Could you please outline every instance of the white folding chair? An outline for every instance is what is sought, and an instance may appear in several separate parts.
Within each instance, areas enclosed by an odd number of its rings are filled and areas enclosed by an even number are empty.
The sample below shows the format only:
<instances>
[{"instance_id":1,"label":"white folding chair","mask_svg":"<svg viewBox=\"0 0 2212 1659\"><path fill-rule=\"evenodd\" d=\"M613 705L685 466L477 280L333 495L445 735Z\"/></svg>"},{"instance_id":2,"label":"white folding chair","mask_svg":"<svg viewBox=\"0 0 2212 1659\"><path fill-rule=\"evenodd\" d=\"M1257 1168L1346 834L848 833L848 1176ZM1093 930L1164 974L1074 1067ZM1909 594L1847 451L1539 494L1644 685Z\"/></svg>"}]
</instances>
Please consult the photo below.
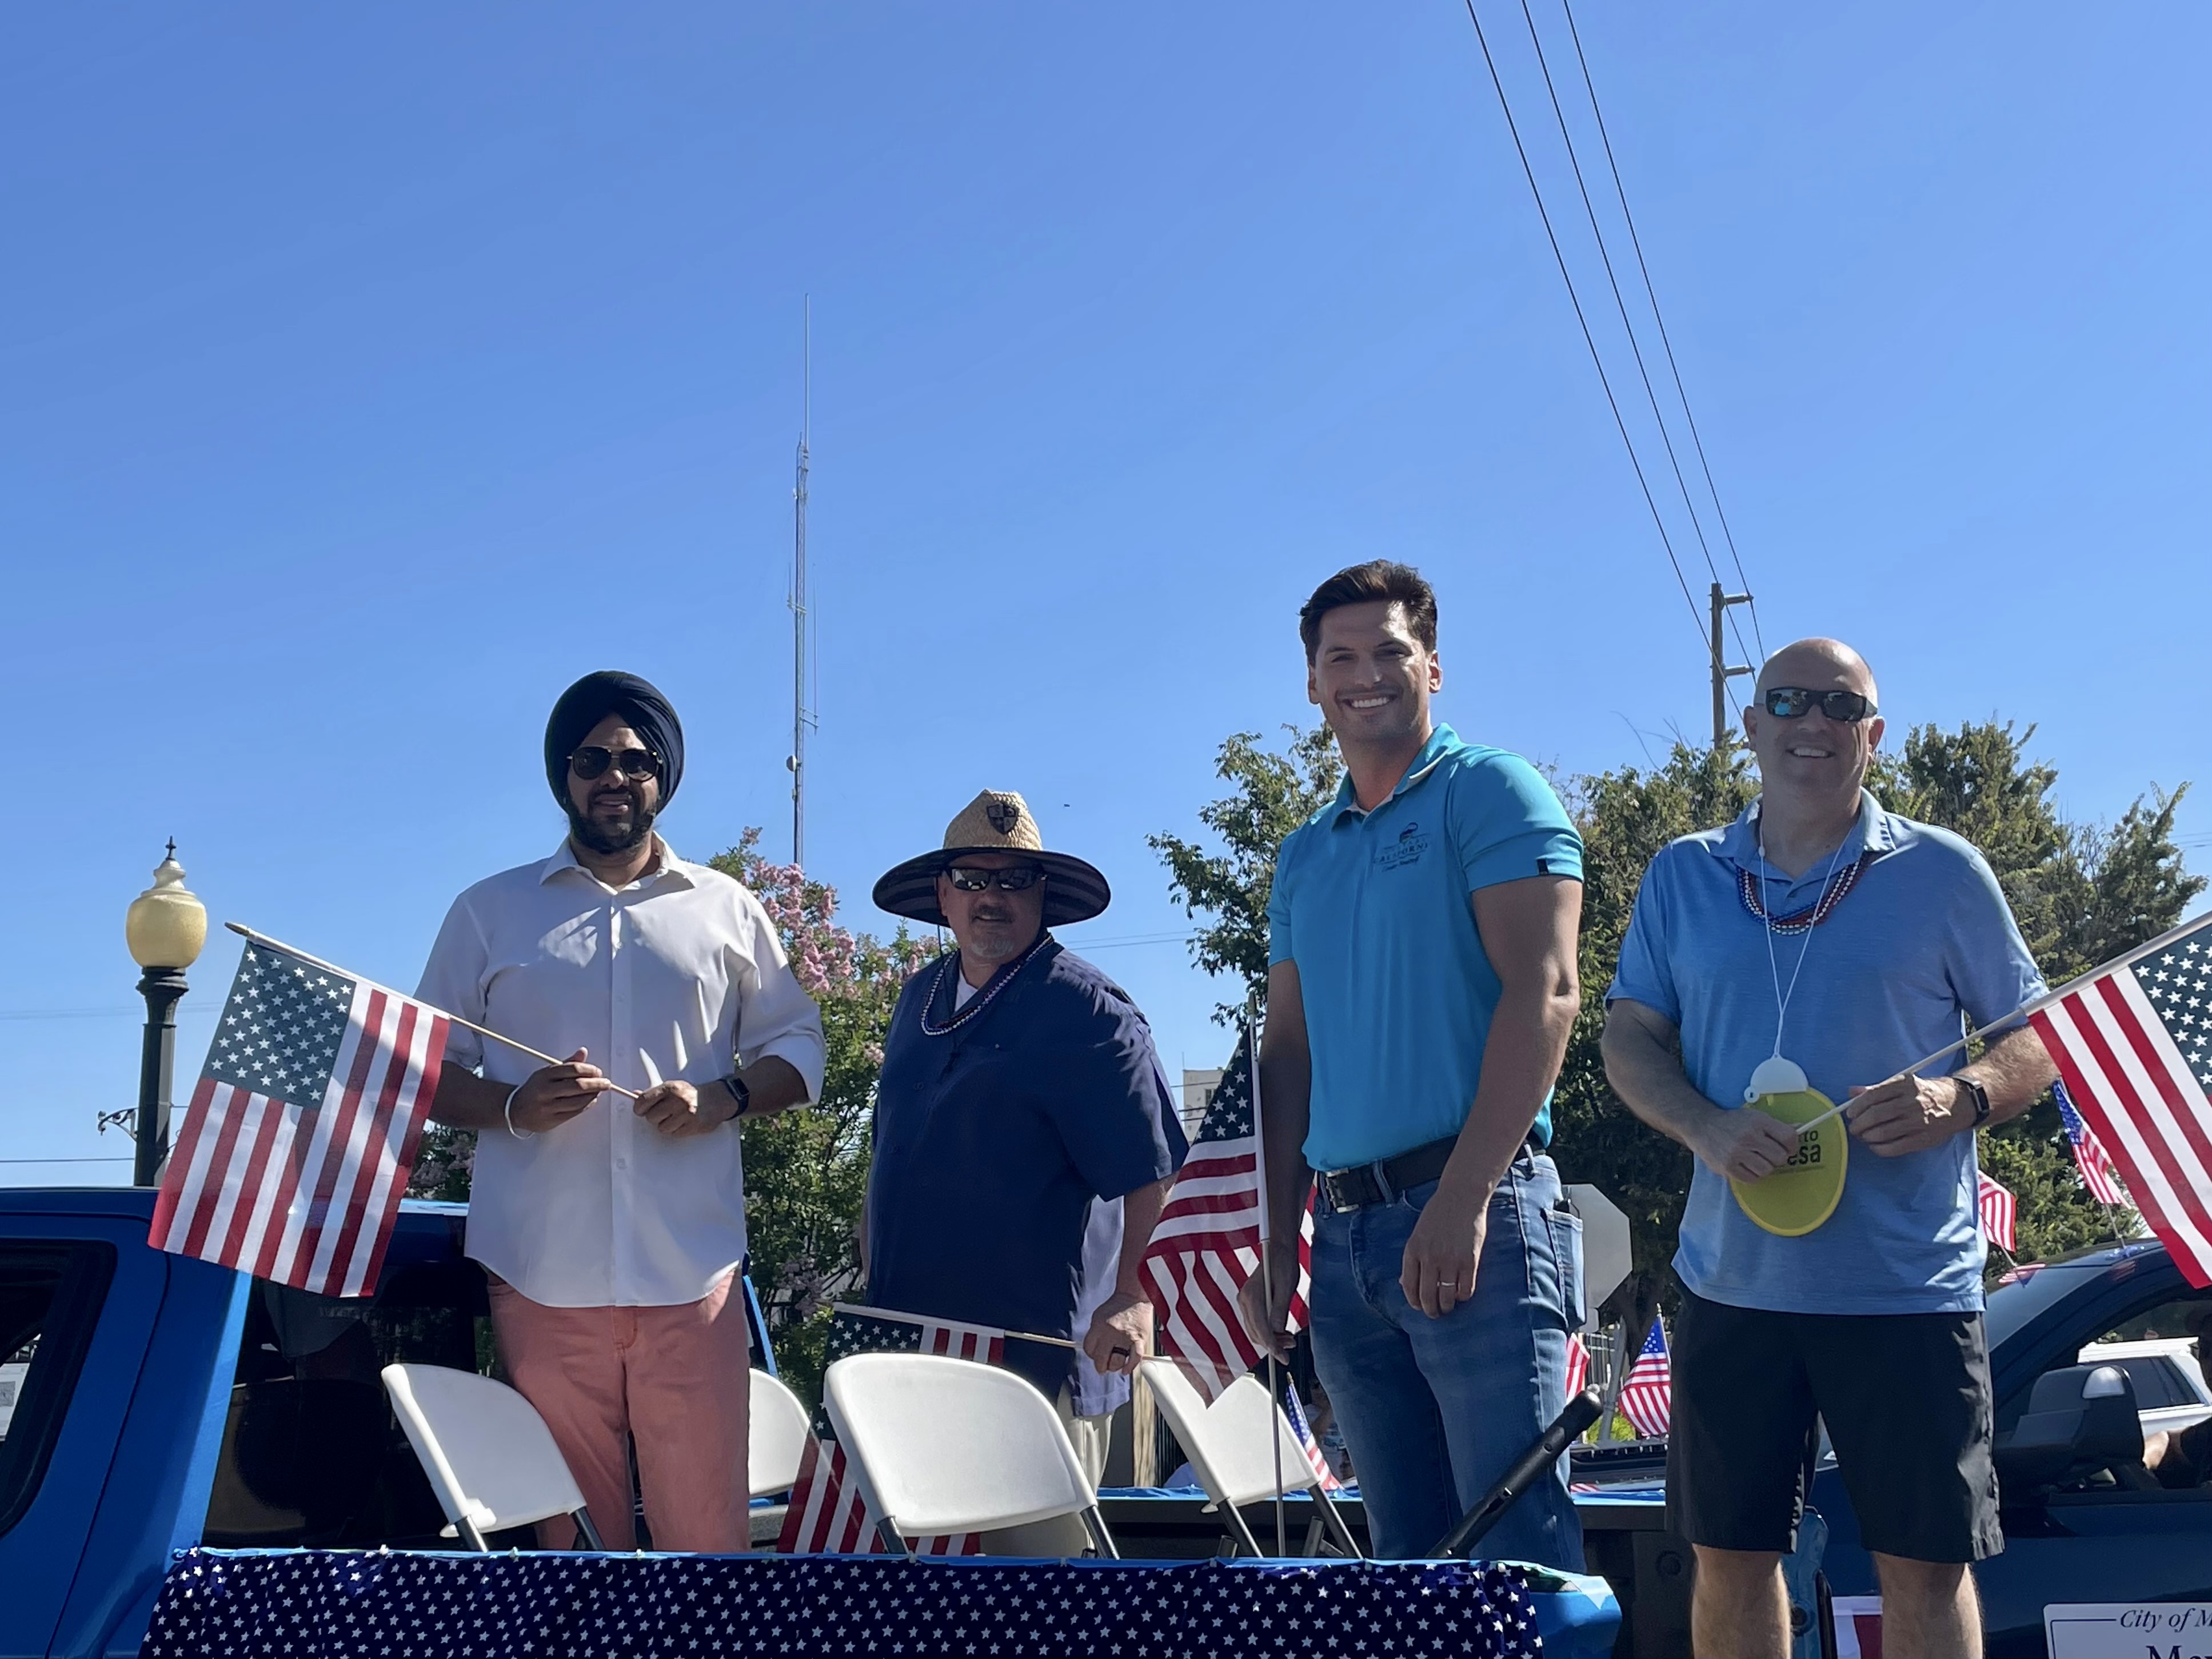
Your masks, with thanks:
<instances>
[{"instance_id":1,"label":"white folding chair","mask_svg":"<svg viewBox=\"0 0 2212 1659\"><path fill-rule=\"evenodd\" d=\"M1097 1505L1097 1498L1054 1407L1033 1385L1015 1373L975 1362L904 1352L850 1355L829 1367L823 1389L826 1412L884 1543L911 1556L908 1537L983 1532L1079 1513L1099 1553L1119 1558Z\"/></svg>"},{"instance_id":2,"label":"white folding chair","mask_svg":"<svg viewBox=\"0 0 2212 1659\"><path fill-rule=\"evenodd\" d=\"M753 1498L787 1491L796 1484L812 1431L809 1415L799 1400L776 1378L756 1368L750 1375L749 1451L749 1492Z\"/></svg>"},{"instance_id":3,"label":"white folding chair","mask_svg":"<svg viewBox=\"0 0 2212 1659\"><path fill-rule=\"evenodd\" d=\"M591 1549L605 1548L586 1510L585 1501L545 1423L528 1401L512 1388L473 1372L428 1365L396 1364L383 1368L381 1377L403 1428L449 1522L441 1536L459 1535L471 1549L486 1552L485 1533L525 1525L564 1514L573 1516Z\"/></svg>"},{"instance_id":4,"label":"white folding chair","mask_svg":"<svg viewBox=\"0 0 2212 1659\"><path fill-rule=\"evenodd\" d=\"M1238 1544L1256 1557L1262 1553L1237 1506L1275 1499L1279 1458L1282 1493L1310 1491L1317 1520L1343 1555L1357 1559L1361 1553L1285 1415L1259 1379L1249 1374L1236 1380L1210 1405L1178 1365L1164 1358L1141 1360L1138 1370L1212 1501Z\"/></svg>"}]
</instances>

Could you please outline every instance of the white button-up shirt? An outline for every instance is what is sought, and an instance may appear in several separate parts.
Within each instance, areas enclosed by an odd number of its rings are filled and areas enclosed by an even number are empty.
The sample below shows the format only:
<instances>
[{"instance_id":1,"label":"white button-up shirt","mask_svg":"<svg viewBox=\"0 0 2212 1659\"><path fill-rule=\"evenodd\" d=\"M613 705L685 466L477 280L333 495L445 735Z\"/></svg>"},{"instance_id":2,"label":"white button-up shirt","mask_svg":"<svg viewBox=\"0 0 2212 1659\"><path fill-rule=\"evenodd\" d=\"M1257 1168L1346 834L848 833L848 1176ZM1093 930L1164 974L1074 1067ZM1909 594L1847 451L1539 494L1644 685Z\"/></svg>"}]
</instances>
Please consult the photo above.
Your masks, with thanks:
<instances>
[{"instance_id":1,"label":"white button-up shirt","mask_svg":"<svg viewBox=\"0 0 2212 1659\"><path fill-rule=\"evenodd\" d=\"M613 890L578 864L567 841L552 858L507 871L471 886L454 902L433 949L417 993L422 1000L564 1060L580 1048L614 1082L639 1091L673 1079L704 1085L773 1054L798 1070L812 1099L820 1091L826 1054L819 1010L793 975L773 922L753 894L724 873L679 860L661 842L658 866L637 882ZM732 1122L702 1136L672 1139L635 1115L631 1099L605 1092L592 1106L556 1128L520 1139L501 1127L479 1133L466 1237L468 1254L533 1300L552 1306L662 1306L698 1301L745 1255L746 1237L739 1130ZM520 1084L543 1062L455 1024L445 1063L475 1068L495 1084Z\"/></svg>"}]
</instances>

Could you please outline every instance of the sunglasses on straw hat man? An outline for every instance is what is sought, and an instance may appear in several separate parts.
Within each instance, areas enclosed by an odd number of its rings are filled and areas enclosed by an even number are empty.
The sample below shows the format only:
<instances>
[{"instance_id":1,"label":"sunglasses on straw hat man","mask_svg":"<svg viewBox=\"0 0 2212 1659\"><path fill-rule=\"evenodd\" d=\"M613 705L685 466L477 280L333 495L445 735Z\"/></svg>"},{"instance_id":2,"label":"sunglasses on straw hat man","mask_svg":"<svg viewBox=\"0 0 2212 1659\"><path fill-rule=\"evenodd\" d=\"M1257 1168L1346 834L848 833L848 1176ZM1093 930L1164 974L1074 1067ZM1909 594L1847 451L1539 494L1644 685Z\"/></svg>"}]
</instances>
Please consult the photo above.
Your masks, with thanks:
<instances>
[{"instance_id":1,"label":"sunglasses on straw hat man","mask_svg":"<svg viewBox=\"0 0 2212 1659\"><path fill-rule=\"evenodd\" d=\"M904 861L884 874L872 889L874 904L890 914L938 926L952 926L943 900L949 897L973 912L1006 908L1042 888L1041 927L1064 926L1096 917L1110 903L1110 887L1097 868L1071 854L1046 849L1040 827L1023 797L1014 792L984 790L950 822L939 848Z\"/></svg>"}]
</instances>

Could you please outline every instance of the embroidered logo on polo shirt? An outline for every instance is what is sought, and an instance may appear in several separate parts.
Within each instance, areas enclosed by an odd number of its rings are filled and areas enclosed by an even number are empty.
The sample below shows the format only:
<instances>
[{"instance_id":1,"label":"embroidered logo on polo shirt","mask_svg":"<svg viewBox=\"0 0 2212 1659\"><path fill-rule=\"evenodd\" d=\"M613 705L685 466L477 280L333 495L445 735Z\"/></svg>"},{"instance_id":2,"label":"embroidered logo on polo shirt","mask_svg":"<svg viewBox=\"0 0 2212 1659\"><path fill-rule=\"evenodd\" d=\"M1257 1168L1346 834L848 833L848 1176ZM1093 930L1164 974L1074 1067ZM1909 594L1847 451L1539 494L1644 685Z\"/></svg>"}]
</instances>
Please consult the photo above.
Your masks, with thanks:
<instances>
[{"instance_id":1,"label":"embroidered logo on polo shirt","mask_svg":"<svg viewBox=\"0 0 2212 1659\"><path fill-rule=\"evenodd\" d=\"M1385 870L1393 870L1417 863L1426 854L1434 837L1421 830L1418 823L1409 823L1401 829L1395 839L1377 848L1374 858L1376 866Z\"/></svg>"}]
</instances>

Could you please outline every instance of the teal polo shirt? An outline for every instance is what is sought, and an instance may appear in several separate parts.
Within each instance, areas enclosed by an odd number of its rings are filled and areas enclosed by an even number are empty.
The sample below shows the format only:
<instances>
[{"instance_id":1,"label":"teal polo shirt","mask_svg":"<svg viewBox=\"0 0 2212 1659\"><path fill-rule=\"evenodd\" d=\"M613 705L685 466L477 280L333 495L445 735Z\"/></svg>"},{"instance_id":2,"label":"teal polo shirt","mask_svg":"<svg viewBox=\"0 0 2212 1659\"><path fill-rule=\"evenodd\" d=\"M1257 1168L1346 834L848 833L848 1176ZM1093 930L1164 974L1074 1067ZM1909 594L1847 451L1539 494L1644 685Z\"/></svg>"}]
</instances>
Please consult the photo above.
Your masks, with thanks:
<instances>
[{"instance_id":1,"label":"teal polo shirt","mask_svg":"<svg viewBox=\"0 0 2212 1659\"><path fill-rule=\"evenodd\" d=\"M1306 1159L1316 1170L1337 1170L1391 1158L1461 1131L1476 1092L1492 1016L1503 988L1485 953L1470 896L1485 887L1541 875L1582 878L1582 843L1556 793L1525 758L1502 750L1467 743L1438 725L1389 798L1370 812L1361 811L1347 775L1334 799L1285 839L1278 856L1268 909L1271 963L1294 962L1298 972L1313 1067ZM1535 1116L1535 1136L1549 1143L1549 1095Z\"/></svg>"}]
</instances>

